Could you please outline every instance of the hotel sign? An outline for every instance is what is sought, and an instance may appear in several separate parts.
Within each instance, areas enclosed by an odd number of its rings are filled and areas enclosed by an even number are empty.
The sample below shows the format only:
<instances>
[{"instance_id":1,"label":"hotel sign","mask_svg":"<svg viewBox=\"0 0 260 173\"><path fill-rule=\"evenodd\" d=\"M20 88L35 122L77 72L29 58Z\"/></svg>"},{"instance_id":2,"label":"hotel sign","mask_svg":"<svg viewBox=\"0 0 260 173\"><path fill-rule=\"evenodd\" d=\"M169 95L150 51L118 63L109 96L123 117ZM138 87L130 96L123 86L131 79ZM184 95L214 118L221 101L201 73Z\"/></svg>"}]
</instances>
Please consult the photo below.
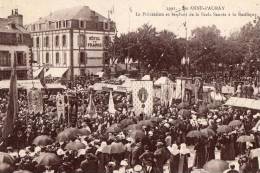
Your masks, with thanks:
<instances>
[{"instance_id":1,"label":"hotel sign","mask_svg":"<svg viewBox=\"0 0 260 173\"><path fill-rule=\"evenodd\" d=\"M89 35L91 36L87 36L87 47L90 48L103 48L103 36L101 35Z\"/></svg>"}]
</instances>

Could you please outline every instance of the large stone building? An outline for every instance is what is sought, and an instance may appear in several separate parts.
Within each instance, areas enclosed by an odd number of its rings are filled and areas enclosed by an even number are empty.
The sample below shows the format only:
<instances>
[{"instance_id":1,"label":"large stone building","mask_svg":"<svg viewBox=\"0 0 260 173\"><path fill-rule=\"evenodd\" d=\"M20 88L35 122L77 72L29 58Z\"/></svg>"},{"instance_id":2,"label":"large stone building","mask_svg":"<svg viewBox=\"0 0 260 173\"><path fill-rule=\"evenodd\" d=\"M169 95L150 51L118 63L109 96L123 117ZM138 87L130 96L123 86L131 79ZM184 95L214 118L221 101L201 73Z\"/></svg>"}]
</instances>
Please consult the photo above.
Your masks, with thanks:
<instances>
[{"instance_id":1,"label":"large stone building","mask_svg":"<svg viewBox=\"0 0 260 173\"><path fill-rule=\"evenodd\" d=\"M78 76L88 74L95 73L102 70L105 63L106 63L108 40L113 39L115 31L115 23L92 10L87 6L81 6L79 7L75 7L58 11L52 13L48 16L40 19L34 23L30 24L27 28L30 32L33 39L33 46L32 50L35 63L32 65L39 68L39 70L44 69L45 73L45 76L60 77L64 77L70 79L74 76Z\"/></svg>"},{"instance_id":2,"label":"large stone building","mask_svg":"<svg viewBox=\"0 0 260 173\"><path fill-rule=\"evenodd\" d=\"M23 26L23 16L19 14L17 9L13 10L12 9L12 14L6 18L0 18L0 80L6 79L10 79L12 65L14 61L14 58L16 58L16 62L17 78L20 79L27 79L30 66L29 59L30 61L30 47L32 46L32 42L30 36L30 35L25 29Z\"/></svg>"}]
</instances>

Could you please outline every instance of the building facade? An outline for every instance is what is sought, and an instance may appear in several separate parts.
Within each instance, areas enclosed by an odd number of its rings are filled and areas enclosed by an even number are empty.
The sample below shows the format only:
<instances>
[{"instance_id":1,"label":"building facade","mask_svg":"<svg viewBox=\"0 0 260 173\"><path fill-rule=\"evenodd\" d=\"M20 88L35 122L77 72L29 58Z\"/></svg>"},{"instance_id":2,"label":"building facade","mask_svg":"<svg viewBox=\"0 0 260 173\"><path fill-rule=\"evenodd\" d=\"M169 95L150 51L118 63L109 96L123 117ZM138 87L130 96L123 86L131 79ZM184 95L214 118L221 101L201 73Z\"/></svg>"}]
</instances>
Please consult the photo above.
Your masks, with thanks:
<instances>
[{"instance_id":1,"label":"building facade","mask_svg":"<svg viewBox=\"0 0 260 173\"><path fill-rule=\"evenodd\" d=\"M16 62L17 78L20 79L28 79L28 78L30 71L30 49L32 45L32 43L30 35L25 29L23 26L23 16L19 14L17 9L13 10L12 9L12 14L6 18L0 18L0 80L3 80L10 79L12 65L16 57Z\"/></svg>"},{"instance_id":2,"label":"building facade","mask_svg":"<svg viewBox=\"0 0 260 173\"><path fill-rule=\"evenodd\" d=\"M33 54L33 58L36 63L33 64L34 68L42 68L46 71L45 76L65 77L66 78L71 79L75 76L87 75L88 74L95 73L102 70L106 61L107 54L106 50L108 45L109 40L113 39L115 31L115 23L92 10L87 6L81 6L62 10L51 13L49 16L42 18L27 27L33 40L33 46L32 50Z\"/></svg>"}]
</instances>

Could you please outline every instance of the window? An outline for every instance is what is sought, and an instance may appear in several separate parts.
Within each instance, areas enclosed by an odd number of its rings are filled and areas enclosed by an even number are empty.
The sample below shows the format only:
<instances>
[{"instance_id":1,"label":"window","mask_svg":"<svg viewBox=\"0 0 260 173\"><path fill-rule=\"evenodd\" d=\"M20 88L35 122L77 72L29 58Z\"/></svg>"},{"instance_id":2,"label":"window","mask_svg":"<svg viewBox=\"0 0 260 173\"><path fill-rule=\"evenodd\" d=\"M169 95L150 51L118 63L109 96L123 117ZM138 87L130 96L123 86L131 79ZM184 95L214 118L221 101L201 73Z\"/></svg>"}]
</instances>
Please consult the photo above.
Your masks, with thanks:
<instances>
[{"instance_id":1,"label":"window","mask_svg":"<svg viewBox=\"0 0 260 173\"><path fill-rule=\"evenodd\" d=\"M3 66L11 66L11 56L9 52L7 51L0 51L0 65Z\"/></svg>"},{"instance_id":2,"label":"window","mask_svg":"<svg viewBox=\"0 0 260 173\"><path fill-rule=\"evenodd\" d=\"M60 63L59 54L57 51L56 56L56 64L59 64Z\"/></svg>"},{"instance_id":3,"label":"window","mask_svg":"<svg viewBox=\"0 0 260 173\"><path fill-rule=\"evenodd\" d=\"M80 61L80 64L85 64L85 52L80 52L79 56L80 54L80 59L79 57Z\"/></svg>"},{"instance_id":4,"label":"window","mask_svg":"<svg viewBox=\"0 0 260 173\"><path fill-rule=\"evenodd\" d=\"M66 65L67 63L67 54L68 53L64 52L63 60L63 64Z\"/></svg>"},{"instance_id":5,"label":"window","mask_svg":"<svg viewBox=\"0 0 260 173\"><path fill-rule=\"evenodd\" d=\"M34 23L31 27L31 30L34 31L35 31L35 25Z\"/></svg>"},{"instance_id":6,"label":"window","mask_svg":"<svg viewBox=\"0 0 260 173\"><path fill-rule=\"evenodd\" d=\"M108 30L108 23L106 23L108 22L104 23L104 29L107 30Z\"/></svg>"},{"instance_id":7,"label":"window","mask_svg":"<svg viewBox=\"0 0 260 173\"><path fill-rule=\"evenodd\" d=\"M85 45L85 35L81 34L78 36L78 46L80 47L84 47Z\"/></svg>"},{"instance_id":8,"label":"window","mask_svg":"<svg viewBox=\"0 0 260 173\"><path fill-rule=\"evenodd\" d=\"M39 37L36 37L36 47L39 48L40 42L40 41Z\"/></svg>"},{"instance_id":9,"label":"window","mask_svg":"<svg viewBox=\"0 0 260 173\"><path fill-rule=\"evenodd\" d=\"M109 64L109 61L108 52L104 52L103 54L103 58L104 64Z\"/></svg>"},{"instance_id":10,"label":"window","mask_svg":"<svg viewBox=\"0 0 260 173\"><path fill-rule=\"evenodd\" d=\"M16 34L17 42L19 44L23 43L23 35L21 34Z\"/></svg>"},{"instance_id":11,"label":"window","mask_svg":"<svg viewBox=\"0 0 260 173\"><path fill-rule=\"evenodd\" d=\"M67 42L66 37L66 35L63 35L62 38L62 43L63 47L66 47Z\"/></svg>"},{"instance_id":12,"label":"window","mask_svg":"<svg viewBox=\"0 0 260 173\"><path fill-rule=\"evenodd\" d=\"M80 28L84 28L84 21L80 21Z\"/></svg>"},{"instance_id":13,"label":"window","mask_svg":"<svg viewBox=\"0 0 260 173\"><path fill-rule=\"evenodd\" d=\"M58 34L55 38L55 46L58 47L59 45L59 38Z\"/></svg>"},{"instance_id":14,"label":"window","mask_svg":"<svg viewBox=\"0 0 260 173\"><path fill-rule=\"evenodd\" d=\"M80 69L80 76L84 76L85 74L85 69Z\"/></svg>"},{"instance_id":15,"label":"window","mask_svg":"<svg viewBox=\"0 0 260 173\"><path fill-rule=\"evenodd\" d=\"M45 41L45 47L49 47L49 38L50 37L46 36Z\"/></svg>"},{"instance_id":16,"label":"window","mask_svg":"<svg viewBox=\"0 0 260 173\"><path fill-rule=\"evenodd\" d=\"M110 37L107 35L103 37L103 42L104 48L108 48L110 40Z\"/></svg>"},{"instance_id":17,"label":"window","mask_svg":"<svg viewBox=\"0 0 260 173\"><path fill-rule=\"evenodd\" d=\"M46 58L45 63L48 64L49 64L49 53L47 51L46 56Z\"/></svg>"},{"instance_id":18,"label":"window","mask_svg":"<svg viewBox=\"0 0 260 173\"><path fill-rule=\"evenodd\" d=\"M26 57L25 53L21 52L16 52L16 62L17 66L25 66L26 64Z\"/></svg>"},{"instance_id":19,"label":"window","mask_svg":"<svg viewBox=\"0 0 260 173\"><path fill-rule=\"evenodd\" d=\"M66 21L62 21L62 27L65 28L66 26Z\"/></svg>"}]
</instances>

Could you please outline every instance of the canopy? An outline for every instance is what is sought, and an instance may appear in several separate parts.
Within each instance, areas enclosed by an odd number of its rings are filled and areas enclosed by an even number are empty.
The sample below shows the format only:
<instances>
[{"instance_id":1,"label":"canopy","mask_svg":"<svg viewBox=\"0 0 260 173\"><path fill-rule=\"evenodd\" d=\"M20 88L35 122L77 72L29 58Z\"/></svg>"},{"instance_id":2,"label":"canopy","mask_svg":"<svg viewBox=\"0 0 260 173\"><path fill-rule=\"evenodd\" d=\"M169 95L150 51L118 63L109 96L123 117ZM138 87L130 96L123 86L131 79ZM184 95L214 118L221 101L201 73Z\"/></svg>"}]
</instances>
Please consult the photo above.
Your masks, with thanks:
<instances>
[{"instance_id":1,"label":"canopy","mask_svg":"<svg viewBox=\"0 0 260 173\"><path fill-rule=\"evenodd\" d=\"M63 85L59 83L47 83L46 86L46 88L51 89L66 89L66 86Z\"/></svg>"},{"instance_id":2,"label":"canopy","mask_svg":"<svg viewBox=\"0 0 260 173\"><path fill-rule=\"evenodd\" d=\"M45 74L44 76L46 77L50 77L50 76L54 78L60 78L67 72L68 68L50 68Z\"/></svg>"},{"instance_id":3,"label":"canopy","mask_svg":"<svg viewBox=\"0 0 260 173\"><path fill-rule=\"evenodd\" d=\"M43 69L43 67L39 67L41 68L33 68L33 78L38 78Z\"/></svg>"},{"instance_id":4,"label":"canopy","mask_svg":"<svg viewBox=\"0 0 260 173\"><path fill-rule=\"evenodd\" d=\"M141 80L151 80L151 79L150 75L147 75L143 76Z\"/></svg>"},{"instance_id":5,"label":"canopy","mask_svg":"<svg viewBox=\"0 0 260 173\"><path fill-rule=\"evenodd\" d=\"M241 107L245 108L252 109L260 110L260 100L251 99L245 98L236 97L232 97L230 98L229 98L225 104L226 105L230 106Z\"/></svg>"},{"instance_id":6,"label":"canopy","mask_svg":"<svg viewBox=\"0 0 260 173\"><path fill-rule=\"evenodd\" d=\"M156 85L164 85L169 83L173 83L172 82L168 77L161 77L153 83Z\"/></svg>"},{"instance_id":7,"label":"canopy","mask_svg":"<svg viewBox=\"0 0 260 173\"><path fill-rule=\"evenodd\" d=\"M40 81L41 80L17 80L17 88L20 89L29 89L34 87L35 88L42 89L43 87ZM0 81L0 89L9 89L10 87L10 80L2 80L4 81Z\"/></svg>"}]
</instances>

